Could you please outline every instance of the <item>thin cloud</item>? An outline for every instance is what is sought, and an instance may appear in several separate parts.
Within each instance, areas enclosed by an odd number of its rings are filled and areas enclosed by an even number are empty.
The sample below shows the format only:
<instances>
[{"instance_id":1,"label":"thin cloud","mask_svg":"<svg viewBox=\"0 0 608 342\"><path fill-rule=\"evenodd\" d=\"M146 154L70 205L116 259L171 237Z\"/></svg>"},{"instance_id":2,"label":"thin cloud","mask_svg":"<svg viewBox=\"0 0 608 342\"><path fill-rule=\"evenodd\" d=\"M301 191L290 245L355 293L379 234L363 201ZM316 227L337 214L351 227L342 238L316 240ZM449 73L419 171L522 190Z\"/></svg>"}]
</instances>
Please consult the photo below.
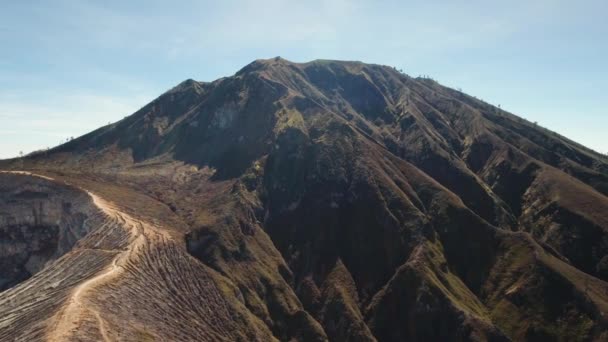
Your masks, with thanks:
<instances>
[{"instance_id":1,"label":"thin cloud","mask_svg":"<svg viewBox=\"0 0 608 342\"><path fill-rule=\"evenodd\" d=\"M28 151L57 145L64 139L85 134L105 124L119 120L140 108L142 104L150 99L142 97L127 98L122 96L103 96L91 94L66 94L57 96L47 103L7 102L0 102L0 126L3 127L0 134L13 142L0 145L0 157L14 156L17 150ZM35 142L17 140L16 137L27 137Z\"/></svg>"}]
</instances>

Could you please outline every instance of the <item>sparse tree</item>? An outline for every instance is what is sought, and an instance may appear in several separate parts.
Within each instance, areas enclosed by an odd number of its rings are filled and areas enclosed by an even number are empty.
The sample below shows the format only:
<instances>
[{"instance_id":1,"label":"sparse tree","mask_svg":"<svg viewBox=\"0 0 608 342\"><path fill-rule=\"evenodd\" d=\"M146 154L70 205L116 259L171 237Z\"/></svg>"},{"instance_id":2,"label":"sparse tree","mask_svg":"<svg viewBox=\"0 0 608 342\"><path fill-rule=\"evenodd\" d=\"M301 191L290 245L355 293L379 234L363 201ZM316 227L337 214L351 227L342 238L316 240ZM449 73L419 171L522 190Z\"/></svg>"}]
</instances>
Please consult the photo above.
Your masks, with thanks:
<instances>
[{"instance_id":1,"label":"sparse tree","mask_svg":"<svg viewBox=\"0 0 608 342\"><path fill-rule=\"evenodd\" d=\"M19 151L19 156L22 157L23 157L24 153L23 151Z\"/></svg>"}]
</instances>

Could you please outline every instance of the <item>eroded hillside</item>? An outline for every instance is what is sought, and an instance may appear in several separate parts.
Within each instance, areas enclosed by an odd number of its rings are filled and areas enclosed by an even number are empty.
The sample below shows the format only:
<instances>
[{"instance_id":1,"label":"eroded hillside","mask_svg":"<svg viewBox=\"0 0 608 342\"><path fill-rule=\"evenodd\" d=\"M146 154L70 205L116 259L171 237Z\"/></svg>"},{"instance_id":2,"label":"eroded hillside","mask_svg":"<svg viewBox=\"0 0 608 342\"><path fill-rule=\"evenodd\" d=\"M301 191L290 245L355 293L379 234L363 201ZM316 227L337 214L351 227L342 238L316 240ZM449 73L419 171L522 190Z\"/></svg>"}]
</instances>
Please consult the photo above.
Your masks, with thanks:
<instances>
[{"instance_id":1,"label":"eroded hillside","mask_svg":"<svg viewBox=\"0 0 608 342\"><path fill-rule=\"evenodd\" d=\"M431 80L409 77L389 67L352 62L324 61L297 64L278 58L253 62L232 76L209 83L187 80L130 116L52 150L20 160L2 162L2 169L24 169L53 179L1 173L1 212L11 213L3 222L3 264L19 260L0 297L0 336L13 339L200 340L400 341L457 340L497 341L518 340L602 340L608 338L608 161L602 156L567 139L460 92L442 86Z\"/></svg>"}]
</instances>

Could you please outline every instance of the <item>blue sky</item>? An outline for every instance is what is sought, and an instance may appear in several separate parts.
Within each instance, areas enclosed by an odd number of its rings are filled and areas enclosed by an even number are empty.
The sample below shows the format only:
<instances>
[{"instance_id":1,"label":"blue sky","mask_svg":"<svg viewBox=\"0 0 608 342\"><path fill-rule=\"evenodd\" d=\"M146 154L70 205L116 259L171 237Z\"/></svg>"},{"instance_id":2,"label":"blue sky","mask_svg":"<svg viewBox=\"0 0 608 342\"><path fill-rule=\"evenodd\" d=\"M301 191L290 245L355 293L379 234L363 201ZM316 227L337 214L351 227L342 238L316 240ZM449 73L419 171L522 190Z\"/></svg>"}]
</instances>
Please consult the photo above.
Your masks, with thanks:
<instances>
[{"instance_id":1,"label":"blue sky","mask_svg":"<svg viewBox=\"0 0 608 342\"><path fill-rule=\"evenodd\" d=\"M68 137L80 135L130 114L176 84L188 78L207 81L232 74L254 59L280 56L293 61L303 62L319 58L357 60L394 66L413 76L427 74L444 84L457 88L547 127L602 152L608 152L608 1L518 0L498 2L490 1L405 1L329 0L291 1L268 0L210 1L25 1L3 1L0 5L0 159L56 144Z\"/></svg>"}]
</instances>

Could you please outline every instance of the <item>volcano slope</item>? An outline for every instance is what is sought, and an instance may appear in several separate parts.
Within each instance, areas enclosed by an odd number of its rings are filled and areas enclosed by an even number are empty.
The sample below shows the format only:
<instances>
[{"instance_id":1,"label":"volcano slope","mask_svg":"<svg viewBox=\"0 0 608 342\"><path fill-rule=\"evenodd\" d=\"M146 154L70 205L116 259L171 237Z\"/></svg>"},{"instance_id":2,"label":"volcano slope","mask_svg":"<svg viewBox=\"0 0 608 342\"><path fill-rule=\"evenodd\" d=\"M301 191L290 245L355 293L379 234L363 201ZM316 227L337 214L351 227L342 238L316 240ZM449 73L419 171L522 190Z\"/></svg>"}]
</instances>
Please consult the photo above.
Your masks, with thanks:
<instances>
[{"instance_id":1,"label":"volcano slope","mask_svg":"<svg viewBox=\"0 0 608 342\"><path fill-rule=\"evenodd\" d=\"M187 80L128 117L51 150L0 163L0 212L0 264L3 268L0 297L0 340L140 340L423 341L600 341L608 339L608 161L605 157L539 126L428 79L408 77L387 66L323 60L299 64L278 58L255 61L232 76L209 83Z\"/></svg>"}]
</instances>

